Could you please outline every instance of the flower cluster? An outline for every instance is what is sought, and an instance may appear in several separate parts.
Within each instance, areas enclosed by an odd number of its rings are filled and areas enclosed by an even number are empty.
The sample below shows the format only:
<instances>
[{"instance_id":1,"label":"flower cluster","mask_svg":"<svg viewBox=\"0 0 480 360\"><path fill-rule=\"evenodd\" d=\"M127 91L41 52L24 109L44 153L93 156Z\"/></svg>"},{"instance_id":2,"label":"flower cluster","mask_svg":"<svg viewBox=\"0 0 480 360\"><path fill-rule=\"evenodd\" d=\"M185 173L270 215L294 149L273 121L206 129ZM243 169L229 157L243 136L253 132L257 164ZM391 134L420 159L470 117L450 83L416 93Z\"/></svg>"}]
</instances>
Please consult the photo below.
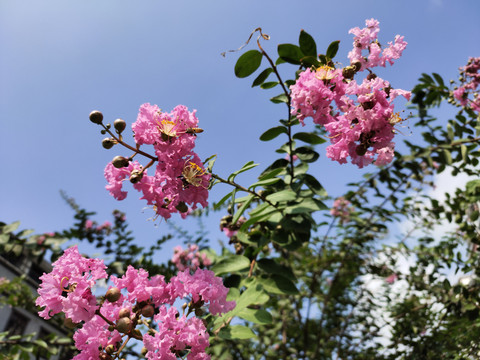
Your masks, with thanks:
<instances>
[{"instance_id":1,"label":"flower cluster","mask_svg":"<svg viewBox=\"0 0 480 360\"><path fill-rule=\"evenodd\" d=\"M480 97L477 91L479 87L480 83L480 57L475 58L469 58L468 62L466 66L460 68L462 85L453 91L453 95L456 100L463 106L467 106L475 111L480 112Z\"/></svg>"},{"instance_id":2,"label":"flower cluster","mask_svg":"<svg viewBox=\"0 0 480 360\"><path fill-rule=\"evenodd\" d=\"M350 215L354 210L355 209L349 205L351 205L350 201L346 200L344 197L340 197L334 200L333 206L330 210L330 214L335 217L339 218L342 223L344 223L348 221L350 217Z\"/></svg>"},{"instance_id":3,"label":"flower cluster","mask_svg":"<svg viewBox=\"0 0 480 360\"><path fill-rule=\"evenodd\" d=\"M235 307L235 302L226 300L228 289L224 287L221 278L216 277L212 271L197 269L193 275L189 270L180 272L167 283L162 275L150 276L147 271L129 266L125 274L120 278L111 276L114 287L110 287L104 298L100 301L92 294L92 288L98 279L107 279L103 260L83 258L79 253L76 246L66 250L62 256L54 263L52 272L43 275L36 304L46 308L38 314L46 319L62 311L70 323L83 325L74 334L75 345L81 352L73 359L111 359L118 356L125 342L132 338L143 341L147 359L157 360L172 359L186 355L188 360L203 360L211 358L205 353L208 343L208 333L202 320L194 316L188 316L207 306L211 314L216 315L230 311ZM181 315L173 305L178 299L191 299L188 305L188 312ZM141 324L150 325L152 317L158 326L157 330L150 329L144 336L136 327Z\"/></svg>"},{"instance_id":4,"label":"flower cluster","mask_svg":"<svg viewBox=\"0 0 480 360\"><path fill-rule=\"evenodd\" d=\"M115 199L122 200L127 196L127 192L121 189L125 179L129 178L135 189L141 192L148 205L153 207L157 215L166 219L170 217L172 213L179 213L184 217L199 204L207 207L208 189L210 178L197 154L193 150L195 145L196 133L202 131L198 127L198 120L194 111L190 113L184 105L176 106L171 113L163 113L157 106L146 103L141 106L136 122L132 124L137 150L142 145L153 145L156 157L151 164L144 167L136 161L126 161L122 164L122 158L115 163L115 159L105 167L105 177L109 183L106 187ZM147 168L157 161L155 173L147 176Z\"/></svg>"},{"instance_id":5,"label":"flower cluster","mask_svg":"<svg viewBox=\"0 0 480 360\"><path fill-rule=\"evenodd\" d=\"M372 73L370 69L377 66L385 66L387 62L391 64L401 56L406 44L401 36L397 36L394 42L382 51L377 38L379 30L378 21L371 19L366 21L367 27L363 29L355 28L349 31L354 34L354 48L349 54L351 65L339 70L325 65L315 69L310 67L301 73L295 84L291 86L292 112L304 126L305 117L312 117L315 124L322 125L329 134L331 145L327 147L327 156L343 165L349 159L360 168L373 162L377 165L385 165L392 161L394 153L394 144L392 140L395 133L394 125L402 121L398 113L394 112L393 100L400 95L410 100L410 92L392 88L389 82ZM363 70L368 70L369 74L360 84L353 77ZM366 49L369 55L363 54Z\"/></svg>"},{"instance_id":6,"label":"flower cluster","mask_svg":"<svg viewBox=\"0 0 480 360\"><path fill-rule=\"evenodd\" d=\"M211 265L211 261L205 253L200 253L198 250L198 245L194 244L188 246L188 248L184 250L181 246L176 246L174 249L174 254L171 260L179 271L190 270L194 271L198 268L202 266L207 266Z\"/></svg>"}]
</instances>

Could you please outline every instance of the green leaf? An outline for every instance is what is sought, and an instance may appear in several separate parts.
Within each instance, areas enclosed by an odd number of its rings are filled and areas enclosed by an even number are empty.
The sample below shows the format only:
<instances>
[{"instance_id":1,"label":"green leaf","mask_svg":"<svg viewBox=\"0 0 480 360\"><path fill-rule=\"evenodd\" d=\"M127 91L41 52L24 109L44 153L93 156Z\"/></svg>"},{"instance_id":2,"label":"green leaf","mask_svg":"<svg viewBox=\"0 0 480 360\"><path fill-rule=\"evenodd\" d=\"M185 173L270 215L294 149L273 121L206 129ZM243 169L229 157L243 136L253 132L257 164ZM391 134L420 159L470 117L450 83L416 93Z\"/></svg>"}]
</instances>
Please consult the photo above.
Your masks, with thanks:
<instances>
[{"instance_id":1,"label":"green leaf","mask_svg":"<svg viewBox=\"0 0 480 360\"><path fill-rule=\"evenodd\" d=\"M445 87L445 85L443 79L440 75L436 73L432 73L433 76L437 82L441 87Z\"/></svg>"},{"instance_id":2,"label":"green leaf","mask_svg":"<svg viewBox=\"0 0 480 360\"><path fill-rule=\"evenodd\" d=\"M249 170L259 165L257 163L256 165L253 161L249 161L240 169L232 173L228 178L229 181L233 181L236 176L241 173Z\"/></svg>"},{"instance_id":3,"label":"green leaf","mask_svg":"<svg viewBox=\"0 0 480 360\"><path fill-rule=\"evenodd\" d=\"M316 44L312 36L302 29L299 36L299 42L300 48L303 53L308 56L317 57L317 49Z\"/></svg>"},{"instance_id":4,"label":"green leaf","mask_svg":"<svg viewBox=\"0 0 480 360\"><path fill-rule=\"evenodd\" d=\"M289 100L287 95L285 94L281 94L271 98L270 101L272 101L274 103L288 103Z\"/></svg>"},{"instance_id":5,"label":"green leaf","mask_svg":"<svg viewBox=\"0 0 480 360\"><path fill-rule=\"evenodd\" d=\"M280 178L271 178L267 179L258 181L251 185L250 185L249 189L253 189L258 186L266 186L271 185L281 180Z\"/></svg>"},{"instance_id":6,"label":"green leaf","mask_svg":"<svg viewBox=\"0 0 480 360\"><path fill-rule=\"evenodd\" d=\"M232 196L232 192L231 192L227 194L218 202L216 204L215 202L213 206L214 210L218 210L222 204Z\"/></svg>"},{"instance_id":7,"label":"green leaf","mask_svg":"<svg viewBox=\"0 0 480 360\"><path fill-rule=\"evenodd\" d=\"M234 71L236 76L240 78L244 78L250 75L257 70L261 63L262 57L263 57L262 53L256 50L250 50L240 56L235 66Z\"/></svg>"},{"instance_id":8,"label":"green leaf","mask_svg":"<svg viewBox=\"0 0 480 360\"><path fill-rule=\"evenodd\" d=\"M284 169L280 168L275 168L275 169L268 171L264 172L259 178L260 181L265 180L272 178L273 178L281 173Z\"/></svg>"},{"instance_id":9,"label":"green leaf","mask_svg":"<svg viewBox=\"0 0 480 360\"><path fill-rule=\"evenodd\" d=\"M322 64L317 60L316 56L305 56L300 59L301 64L306 67L312 67L312 66L316 67L320 67Z\"/></svg>"},{"instance_id":10,"label":"green leaf","mask_svg":"<svg viewBox=\"0 0 480 360\"><path fill-rule=\"evenodd\" d=\"M6 234L10 233L14 231L19 227L20 223L20 221L16 221L16 222L6 225L2 228L2 233Z\"/></svg>"},{"instance_id":11,"label":"green leaf","mask_svg":"<svg viewBox=\"0 0 480 360\"><path fill-rule=\"evenodd\" d=\"M310 198L306 198L301 202L292 206L288 206L286 209L286 213L289 214L309 213L317 211L324 210L328 209L328 207L322 202L316 199Z\"/></svg>"},{"instance_id":12,"label":"green leaf","mask_svg":"<svg viewBox=\"0 0 480 360\"><path fill-rule=\"evenodd\" d=\"M240 255L236 255L226 258L222 259L219 263L215 264L211 269L217 276L222 274L236 272L244 270L250 268L250 261L247 257Z\"/></svg>"},{"instance_id":13,"label":"green leaf","mask_svg":"<svg viewBox=\"0 0 480 360\"><path fill-rule=\"evenodd\" d=\"M452 159L451 152L445 149L446 150L442 150L444 151L442 152L445 163L445 164L450 165L452 164Z\"/></svg>"},{"instance_id":14,"label":"green leaf","mask_svg":"<svg viewBox=\"0 0 480 360\"><path fill-rule=\"evenodd\" d=\"M240 231L244 231L247 229L252 225L259 222L266 221L275 213L277 212L277 209L273 208L270 205L266 210L266 211L254 216L252 216L240 227Z\"/></svg>"},{"instance_id":15,"label":"green leaf","mask_svg":"<svg viewBox=\"0 0 480 360\"><path fill-rule=\"evenodd\" d=\"M295 295L299 293L298 289L297 289L292 281L280 275L273 275L270 277L258 277L258 281L263 287L266 291L271 293L278 294L282 294Z\"/></svg>"},{"instance_id":16,"label":"green leaf","mask_svg":"<svg viewBox=\"0 0 480 360\"><path fill-rule=\"evenodd\" d=\"M260 85L264 82L273 71L273 69L271 68L267 68L260 73L254 81L253 80L252 87L254 87Z\"/></svg>"},{"instance_id":17,"label":"green leaf","mask_svg":"<svg viewBox=\"0 0 480 360\"><path fill-rule=\"evenodd\" d=\"M293 139L295 139L303 141L307 143L316 145L317 144L321 144L326 142L327 141L314 133L300 132L293 135Z\"/></svg>"},{"instance_id":18,"label":"green leaf","mask_svg":"<svg viewBox=\"0 0 480 360\"><path fill-rule=\"evenodd\" d=\"M255 338L256 334L249 328L245 326L241 325L234 325L232 326L224 327L219 331L218 335L221 339L232 340L240 340L244 339Z\"/></svg>"},{"instance_id":19,"label":"green leaf","mask_svg":"<svg viewBox=\"0 0 480 360\"><path fill-rule=\"evenodd\" d=\"M239 219L248 207L252 201L255 197L253 194L249 194L247 198L238 209L235 213L232 219L232 224L236 224Z\"/></svg>"},{"instance_id":20,"label":"green leaf","mask_svg":"<svg viewBox=\"0 0 480 360\"><path fill-rule=\"evenodd\" d=\"M303 179L305 183L309 188L311 190L316 194L318 195L325 196L327 195L326 191L317 179L313 176L309 174L303 174L301 178Z\"/></svg>"},{"instance_id":21,"label":"green leaf","mask_svg":"<svg viewBox=\"0 0 480 360\"><path fill-rule=\"evenodd\" d=\"M271 274L276 274L281 275L293 281L297 280L296 279L295 274L294 276L292 269L288 267L277 263L274 259L264 258L257 260L257 266L264 271Z\"/></svg>"},{"instance_id":22,"label":"green leaf","mask_svg":"<svg viewBox=\"0 0 480 360\"><path fill-rule=\"evenodd\" d=\"M300 147L295 150L295 154L297 155L299 159L305 162L314 162L319 158L319 154L313 150L309 148L305 147Z\"/></svg>"},{"instance_id":23,"label":"green leaf","mask_svg":"<svg viewBox=\"0 0 480 360\"><path fill-rule=\"evenodd\" d=\"M263 133L260 137L260 140L263 141L267 141L271 140L275 138L279 135L283 133L287 134L287 129L283 126L278 126L269 129Z\"/></svg>"},{"instance_id":24,"label":"green leaf","mask_svg":"<svg viewBox=\"0 0 480 360\"><path fill-rule=\"evenodd\" d=\"M328 47L326 53L326 57L333 59L336 55L338 51L340 42L338 39L337 41L333 41Z\"/></svg>"},{"instance_id":25,"label":"green leaf","mask_svg":"<svg viewBox=\"0 0 480 360\"><path fill-rule=\"evenodd\" d=\"M274 203L278 202L295 200L297 197L297 193L291 190L282 190L282 191L271 194L266 197L266 199Z\"/></svg>"},{"instance_id":26,"label":"green leaf","mask_svg":"<svg viewBox=\"0 0 480 360\"><path fill-rule=\"evenodd\" d=\"M238 312L237 316L248 321L258 324L271 324L273 320L273 319L270 313L262 309L252 309L246 308Z\"/></svg>"},{"instance_id":27,"label":"green leaf","mask_svg":"<svg viewBox=\"0 0 480 360\"><path fill-rule=\"evenodd\" d=\"M270 82L266 82L259 86L263 89L269 89L273 88L279 84L279 82L277 81L274 81Z\"/></svg>"},{"instance_id":28,"label":"green leaf","mask_svg":"<svg viewBox=\"0 0 480 360\"><path fill-rule=\"evenodd\" d=\"M302 52L302 50L298 46L291 44L279 44L278 47L278 53L281 59L289 63L293 64L300 65L300 59L306 55Z\"/></svg>"},{"instance_id":29,"label":"green leaf","mask_svg":"<svg viewBox=\"0 0 480 360\"><path fill-rule=\"evenodd\" d=\"M462 144L460 148L461 150L461 152L462 160L465 161L467 160L467 149L466 145Z\"/></svg>"}]
</instances>

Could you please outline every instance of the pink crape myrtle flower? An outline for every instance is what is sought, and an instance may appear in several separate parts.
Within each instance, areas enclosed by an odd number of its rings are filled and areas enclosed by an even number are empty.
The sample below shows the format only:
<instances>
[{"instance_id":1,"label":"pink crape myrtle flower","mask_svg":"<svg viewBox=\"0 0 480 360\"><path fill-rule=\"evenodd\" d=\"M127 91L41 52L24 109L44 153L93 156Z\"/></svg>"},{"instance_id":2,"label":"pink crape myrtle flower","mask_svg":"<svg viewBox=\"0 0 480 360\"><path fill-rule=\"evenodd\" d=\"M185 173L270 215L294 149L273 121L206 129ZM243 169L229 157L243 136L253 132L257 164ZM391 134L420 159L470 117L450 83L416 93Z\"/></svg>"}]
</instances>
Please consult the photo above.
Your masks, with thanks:
<instances>
[{"instance_id":1,"label":"pink crape myrtle flower","mask_svg":"<svg viewBox=\"0 0 480 360\"><path fill-rule=\"evenodd\" d=\"M385 278L385 281L386 283L391 285L392 284L398 279L398 275L394 273L395 274L392 274Z\"/></svg>"},{"instance_id":2,"label":"pink crape myrtle flower","mask_svg":"<svg viewBox=\"0 0 480 360\"><path fill-rule=\"evenodd\" d=\"M119 290L126 289L128 293L128 300L132 302L139 301L137 302L152 300L154 304L158 306L162 304L173 304L176 298L175 291L172 285L166 283L163 276L157 275L150 278L148 272L143 269L136 269L130 265L129 265L125 274L120 278L113 276L110 278Z\"/></svg>"},{"instance_id":3,"label":"pink crape myrtle flower","mask_svg":"<svg viewBox=\"0 0 480 360\"><path fill-rule=\"evenodd\" d=\"M188 248L184 250L181 246L176 246L174 249L174 253L171 260L175 265L179 271L183 271L188 269L194 271L198 268L202 266L207 266L211 265L211 261L205 253L200 253L198 250L198 245L193 244L188 246Z\"/></svg>"},{"instance_id":4,"label":"pink crape myrtle flower","mask_svg":"<svg viewBox=\"0 0 480 360\"><path fill-rule=\"evenodd\" d=\"M176 360L177 356L180 352L188 349L187 360L196 360L211 359L204 351L209 345L208 334L202 321L196 317L188 318L184 315L180 317L177 309L173 307L167 308L162 306L158 314L154 316L154 320L158 323L158 329L154 336L147 334L144 335L143 340L144 345L147 350L146 358L150 360Z\"/></svg>"},{"instance_id":5,"label":"pink crape myrtle flower","mask_svg":"<svg viewBox=\"0 0 480 360\"><path fill-rule=\"evenodd\" d=\"M81 256L76 245L66 250L58 260L52 264L53 268L52 272L48 274L44 273L40 278L42 282L38 290L39 296L36 301L37 306L46 307L38 314L43 318L48 319L55 314L62 312L75 323L82 321L87 321L93 317L96 309L96 299L91 290L97 280L107 278L106 267L101 259L88 259Z\"/></svg>"},{"instance_id":6,"label":"pink crape myrtle flower","mask_svg":"<svg viewBox=\"0 0 480 360\"><path fill-rule=\"evenodd\" d=\"M93 221L89 219L87 221L86 219L85 225L85 229L89 230L90 229L93 227Z\"/></svg>"},{"instance_id":7,"label":"pink crape myrtle flower","mask_svg":"<svg viewBox=\"0 0 480 360\"><path fill-rule=\"evenodd\" d=\"M339 197L334 201L333 206L330 210L330 212L332 216L340 218L340 221L343 223L348 221L350 217L350 215L354 210L355 209L349 205L351 205L350 201L347 200L343 197Z\"/></svg>"},{"instance_id":8,"label":"pink crape myrtle flower","mask_svg":"<svg viewBox=\"0 0 480 360\"><path fill-rule=\"evenodd\" d=\"M123 200L128 193L122 190L122 184L125 179L130 177L134 171L144 174L140 180L134 183L134 188L144 195L140 198L146 200L148 205L152 207L157 215L167 219L174 213L180 213L181 217L185 217L200 205L205 208L208 204L208 189L211 175L207 173L199 157L193 150L196 138L195 134L202 131L198 126L196 111L190 112L186 106L178 105L169 113L162 112L157 105L145 104L141 105L137 120L131 125L137 146L144 145L152 145L157 158L155 171L153 175L148 176L138 163L130 163L127 168L116 169L110 163L105 170L105 176L108 182L107 189L118 200Z\"/></svg>"},{"instance_id":9,"label":"pink crape myrtle flower","mask_svg":"<svg viewBox=\"0 0 480 360\"><path fill-rule=\"evenodd\" d=\"M362 29L357 27L350 29L349 33L354 35L353 49L349 52L348 57L352 64L359 62L361 65L360 71L378 66L385 67L387 62L391 65L393 65L394 61L400 58L407 44L404 40L404 36L396 35L393 43L389 42L389 46L382 50L379 42L377 38L379 31L379 22L374 19L366 20L366 27ZM365 56L364 51L368 52L368 56Z\"/></svg>"},{"instance_id":10,"label":"pink crape myrtle flower","mask_svg":"<svg viewBox=\"0 0 480 360\"><path fill-rule=\"evenodd\" d=\"M469 58L467 65L459 68L462 78L462 85L454 90L452 94L454 98L458 101L460 105L469 107L475 111L480 112L480 96L478 93L478 89L480 85L480 57L476 58Z\"/></svg>"},{"instance_id":11,"label":"pink crape myrtle flower","mask_svg":"<svg viewBox=\"0 0 480 360\"><path fill-rule=\"evenodd\" d=\"M172 278L171 282L174 286L178 297L183 298L187 296L191 296L193 302L196 303L202 301L205 303L209 303L209 311L215 315L231 311L235 306L235 301L226 301L228 290L223 284L222 279L215 276L213 272L208 270L198 269L192 276L189 271L178 272L178 275Z\"/></svg>"},{"instance_id":12,"label":"pink crape myrtle flower","mask_svg":"<svg viewBox=\"0 0 480 360\"><path fill-rule=\"evenodd\" d=\"M327 157L342 164L347 163L349 158L353 164L361 168L372 163L381 166L390 163L394 156L394 145L393 138L396 132L394 126L403 120L394 111L394 99L401 96L409 101L411 95L408 91L392 88L388 82L370 73L360 84L348 74L346 79L341 69L334 69L327 66L322 66L315 70L308 68L300 74L295 84L290 87L291 93L292 112L303 125L306 117L312 117L314 123L323 126L328 133L331 143L327 148ZM361 70L378 66L384 66L387 62L391 64L400 57L406 45L401 36L397 36L394 42L382 51L377 39L379 29L377 20L371 19L366 21L367 28L354 28L349 31L354 34L354 49L348 54L352 64L361 63ZM367 48L370 55L366 58L362 52Z\"/></svg>"}]
</instances>

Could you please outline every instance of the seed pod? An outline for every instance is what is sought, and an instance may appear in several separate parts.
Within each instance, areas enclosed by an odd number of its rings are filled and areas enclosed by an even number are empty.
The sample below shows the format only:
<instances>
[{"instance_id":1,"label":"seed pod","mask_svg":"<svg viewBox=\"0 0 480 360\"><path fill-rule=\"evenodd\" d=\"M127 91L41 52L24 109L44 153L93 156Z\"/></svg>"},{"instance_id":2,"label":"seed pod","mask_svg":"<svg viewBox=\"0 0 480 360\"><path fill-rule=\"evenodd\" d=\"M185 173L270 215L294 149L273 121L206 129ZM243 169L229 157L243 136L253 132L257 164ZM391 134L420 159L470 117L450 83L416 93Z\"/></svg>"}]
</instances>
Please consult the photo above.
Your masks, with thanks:
<instances>
[{"instance_id":1,"label":"seed pod","mask_svg":"<svg viewBox=\"0 0 480 360\"><path fill-rule=\"evenodd\" d=\"M126 126L126 122L124 120L120 119L116 119L114 122L114 127L117 131L119 133L123 132L125 130Z\"/></svg>"},{"instance_id":2,"label":"seed pod","mask_svg":"<svg viewBox=\"0 0 480 360\"><path fill-rule=\"evenodd\" d=\"M120 298L121 294L120 290L116 287L111 287L106 293L106 299L110 302L115 302Z\"/></svg>"},{"instance_id":3,"label":"seed pod","mask_svg":"<svg viewBox=\"0 0 480 360\"><path fill-rule=\"evenodd\" d=\"M152 317L154 314L154 307L151 305L147 305L143 307L141 312L144 317Z\"/></svg>"},{"instance_id":4,"label":"seed pod","mask_svg":"<svg viewBox=\"0 0 480 360\"><path fill-rule=\"evenodd\" d=\"M131 331L132 327L132 321L127 317L122 317L118 320L117 321L117 327L116 325L117 331L119 331L121 333L127 333Z\"/></svg>"},{"instance_id":5,"label":"seed pod","mask_svg":"<svg viewBox=\"0 0 480 360\"><path fill-rule=\"evenodd\" d=\"M376 74L372 73L371 73L365 78L370 81L375 79L377 76Z\"/></svg>"},{"instance_id":6,"label":"seed pod","mask_svg":"<svg viewBox=\"0 0 480 360\"><path fill-rule=\"evenodd\" d=\"M102 141L102 145L105 149L109 149L113 147L115 144L116 143L114 139L112 138L104 138Z\"/></svg>"},{"instance_id":7,"label":"seed pod","mask_svg":"<svg viewBox=\"0 0 480 360\"><path fill-rule=\"evenodd\" d=\"M118 316L119 318L128 317L130 316L130 309L128 308L122 308L119 312Z\"/></svg>"},{"instance_id":8,"label":"seed pod","mask_svg":"<svg viewBox=\"0 0 480 360\"><path fill-rule=\"evenodd\" d=\"M112 161L112 163L115 168L119 168L128 167L129 163L129 161L127 158L120 156L116 156Z\"/></svg>"},{"instance_id":9,"label":"seed pod","mask_svg":"<svg viewBox=\"0 0 480 360\"><path fill-rule=\"evenodd\" d=\"M139 170L133 170L131 174L129 179L132 184L138 183L143 177L143 171Z\"/></svg>"},{"instance_id":10,"label":"seed pod","mask_svg":"<svg viewBox=\"0 0 480 360\"><path fill-rule=\"evenodd\" d=\"M90 121L96 124L101 124L103 120L103 114L99 111L95 110L91 112L89 116Z\"/></svg>"}]
</instances>

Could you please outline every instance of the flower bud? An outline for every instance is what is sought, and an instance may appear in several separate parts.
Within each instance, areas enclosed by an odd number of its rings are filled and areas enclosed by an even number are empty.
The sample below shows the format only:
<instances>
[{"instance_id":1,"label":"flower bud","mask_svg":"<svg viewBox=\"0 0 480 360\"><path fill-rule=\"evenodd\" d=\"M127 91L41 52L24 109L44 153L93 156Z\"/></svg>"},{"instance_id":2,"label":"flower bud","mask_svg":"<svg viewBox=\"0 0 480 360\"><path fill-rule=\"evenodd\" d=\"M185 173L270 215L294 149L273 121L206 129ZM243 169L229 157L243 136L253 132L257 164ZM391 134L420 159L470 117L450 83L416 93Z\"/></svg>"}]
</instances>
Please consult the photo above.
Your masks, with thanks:
<instances>
[{"instance_id":1,"label":"flower bud","mask_svg":"<svg viewBox=\"0 0 480 360\"><path fill-rule=\"evenodd\" d=\"M108 301L113 303L114 302L115 302L120 298L121 294L120 290L116 287L112 287L106 292L106 296L105 296Z\"/></svg>"},{"instance_id":2,"label":"flower bud","mask_svg":"<svg viewBox=\"0 0 480 360\"><path fill-rule=\"evenodd\" d=\"M154 314L154 307L151 305L147 305L143 307L141 312L144 317L152 317Z\"/></svg>"},{"instance_id":3,"label":"flower bud","mask_svg":"<svg viewBox=\"0 0 480 360\"><path fill-rule=\"evenodd\" d=\"M196 309L195 310L195 315L199 317L203 315L205 314L203 313L205 313L202 309L198 308Z\"/></svg>"},{"instance_id":4,"label":"flower bud","mask_svg":"<svg viewBox=\"0 0 480 360\"><path fill-rule=\"evenodd\" d=\"M188 211L188 207L185 203L185 202L182 201L177 204L175 208L180 212L182 213L186 213Z\"/></svg>"},{"instance_id":5,"label":"flower bud","mask_svg":"<svg viewBox=\"0 0 480 360\"><path fill-rule=\"evenodd\" d=\"M132 322L130 318L126 317L122 317L118 320L117 321L117 327L116 325L117 331L119 331L121 333L127 333L131 331L132 327Z\"/></svg>"},{"instance_id":6,"label":"flower bud","mask_svg":"<svg viewBox=\"0 0 480 360\"><path fill-rule=\"evenodd\" d=\"M112 163L115 168L119 168L128 167L129 163L129 161L127 158L120 156L116 156L112 161Z\"/></svg>"},{"instance_id":7,"label":"flower bud","mask_svg":"<svg viewBox=\"0 0 480 360\"><path fill-rule=\"evenodd\" d=\"M143 171L139 170L133 170L131 174L129 179L132 184L138 183L143 177Z\"/></svg>"},{"instance_id":8,"label":"flower bud","mask_svg":"<svg viewBox=\"0 0 480 360\"><path fill-rule=\"evenodd\" d=\"M342 74L345 79L353 79L354 75L356 71L354 70L356 69L355 66L348 66L344 68L343 67Z\"/></svg>"},{"instance_id":9,"label":"flower bud","mask_svg":"<svg viewBox=\"0 0 480 360\"><path fill-rule=\"evenodd\" d=\"M64 322L64 326L70 329L74 329L77 325L77 324L73 322L70 318L65 318Z\"/></svg>"},{"instance_id":10,"label":"flower bud","mask_svg":"<svg viewBox=\"0 0 480 360\"><path fill-rule=\"evenodd\" d=\"M114 325L110 325L108 328L108 332L109 331L111 332L115 330L115 326Z\"/></svg>"},{"instance_id":11,"label":"flower bud","mask_svg":"<svg viewBox=\"0 0 480 360\"><path fill-rule=\"evenodd\" d=\"M103 352L99 354L99 359L102 360L112 360L112 358L109 354L105 353L103 353Z\"/></svg>"},{"instance_id":12,"label":"flower bud","mask_svg":"<svg viewBox=\"0 0 480 360\"><path fill-rule=\"evenodd\" d=\"M356 72L360 71L362 65L360 61L358 61L356 62L351 64L351 67L352 65L355 69L355 73Z\"/></svg>"},{"instance_id":13,"label":"flower bud","mask_svg":"<svg viewBox=\"0 0 480 360\"><path fill-rule=\"evenodd\" d=\"M126 126L126 122L124 120L120 119L116 119L114 122L114 127L117 131L119 133L123 132L125 130Z\"/></svg>"},{"instance_id":14,"label":"flower bud","mask_svg":"<svg viewBox=\"0 0 480 360\"><path fill-rule=\"evenodd\" d=\"M96 124L101 124L103 120L103 115L100 111L94 110L96 111L92 111L89 116L90 121Z\"/></svg>"},{"instance_id":15,"label":"flower bud","mask_svg":"<svg viewBox=\"0 0 480 360\"><path fill-rule=\"evenodd\" d=\"M115 144L116 143L114 139L112 138L104 138L102 141L102 145L105 149L109 149L113 147Z\"/></svg>"},{"instance_id":16,"label":"flower bud","mask_svg":"<svg viewBox=\"0 0 480 360\"><path fill-rule=\"evenodd\" d=\"M106 353L111 355L114 351L115 353L115 347L111 344L109 345L105 348Z\"/></svg>"},{"instance_id":17,"label":"flower bud","mask_svg":"<svg viewBox=\"0 0 480 360\"><path fill-rule=\"evenodd\" d=\"M122 308L119 312L118 316L119 318L128 317L130 316L130 309L128 308Z\"/></svg>"}]
</instances>

